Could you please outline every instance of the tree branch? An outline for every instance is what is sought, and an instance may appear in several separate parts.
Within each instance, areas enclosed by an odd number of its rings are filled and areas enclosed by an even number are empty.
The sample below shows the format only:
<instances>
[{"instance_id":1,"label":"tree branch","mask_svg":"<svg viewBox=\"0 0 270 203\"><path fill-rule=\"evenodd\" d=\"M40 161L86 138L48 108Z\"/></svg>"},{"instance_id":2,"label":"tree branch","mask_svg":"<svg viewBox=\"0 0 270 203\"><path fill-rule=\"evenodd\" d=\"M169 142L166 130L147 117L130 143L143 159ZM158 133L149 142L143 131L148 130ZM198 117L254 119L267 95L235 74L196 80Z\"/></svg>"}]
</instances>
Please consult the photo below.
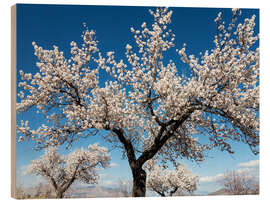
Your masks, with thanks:
<instances>
[{"instance_id":1,"label":"tree branch","mask_svg":"<svg viewBox=\"0 0 270 203\"><path fill-rule=\"evenodd\" d=\"M115 128L114 127L112 131L117 135L117 136L119 140L124 146L125 150L126 150L128 159L131 169L135 167L136 163L136 158L133 146L131 142L129 141L131 140L127 140L124 135L124 131L120 129Z\"/></svg>"},{"instance_id":2,"label":"tree branch","mask_svg":"<svg viewBox=\"0 0 270 203\"><path fill-rule=\"evenodd\" d=\"M159 133L156 138L155 137L154 143L149 149L145 150L142 154L138 159L138 165L141 166L148 160L149 160L154 157L154 156L164 145L174 134L177 129L187 120L189 116L193 113L194 109L189 109L179 120L175 121L171 128L169 129L168 129L164 126L160 129ZM165 131L165 135L163 135L164 133Z\"/></svg>"}]
</instances>

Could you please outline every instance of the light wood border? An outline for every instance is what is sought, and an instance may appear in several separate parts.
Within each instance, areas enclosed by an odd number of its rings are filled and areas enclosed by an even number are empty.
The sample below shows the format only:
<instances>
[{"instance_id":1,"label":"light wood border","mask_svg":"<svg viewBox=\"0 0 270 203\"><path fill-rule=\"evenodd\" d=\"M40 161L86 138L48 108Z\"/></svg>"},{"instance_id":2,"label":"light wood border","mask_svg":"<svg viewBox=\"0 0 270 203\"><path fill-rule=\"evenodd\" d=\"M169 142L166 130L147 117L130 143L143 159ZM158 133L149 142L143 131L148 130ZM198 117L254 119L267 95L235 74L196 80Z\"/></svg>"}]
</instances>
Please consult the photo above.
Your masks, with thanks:
<instances>
[{"instance_id":1,"label":"light wood border","mask_svg":"<svg viewBox=\"0 0 270 203\"><path fill-rule=\"evenodd\" d=\"M17 10L16 5L11 6L11 197L16 198L16 97L17 93L16 88L16 72L17 74L16 67L17 62L16 59L16 36L17 36L16 32L17 32L16 26L16 22L17 14L16 16Z\"/></svg>"}]
</instances>

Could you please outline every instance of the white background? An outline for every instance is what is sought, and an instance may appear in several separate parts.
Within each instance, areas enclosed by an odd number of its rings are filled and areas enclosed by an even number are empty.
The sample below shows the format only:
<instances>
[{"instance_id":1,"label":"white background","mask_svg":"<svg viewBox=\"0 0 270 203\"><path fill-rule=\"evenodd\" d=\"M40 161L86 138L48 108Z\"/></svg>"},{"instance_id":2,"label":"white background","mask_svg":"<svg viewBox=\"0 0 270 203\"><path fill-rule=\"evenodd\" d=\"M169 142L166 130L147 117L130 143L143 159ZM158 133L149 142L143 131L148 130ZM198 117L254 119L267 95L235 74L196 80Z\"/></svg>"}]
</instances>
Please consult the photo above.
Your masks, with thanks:
<instances>
[{"instance_id":1,"label":"white background","mask_svg":"<svg viewBox=\"0 0 270 203\"><path fill-rule=\"evenodd\" d=\"M261 190L259 196L216 196L212 197L206 196L191 197L161 198L112 198L80 199L50 200L38 200L41 202L47 201L52 202L60 201L77 202L93 202L98 203L110 201L110 203L139 202L172 202L214 202L254 202L269 202L270 190L269 161L270 149L269 135L270 137L269 127L270 125L268 116L270 115L269 109L270 103L269 98L270 92L269 65L270 51L266 49L269 45L270 8L267 4L268 0L224 0L220 1L216 0L188 0L184 1L178 0L135 0L84 0L55 0L15 1L11 0L7 1L3 0L0 3L1 14L0 33L0 57L1 61L0 66L0 76L1 90L0 98L1 104L0 117L1 121L0 142L0 148L1 152L0 161L0 202L11 202L18 201L10 197L10 182L11 177L10 168L10 161L11 157L10 152L11 141L10 140L10 88L11 79L10 72L10 38L11 34L10 19L10 11L11 6L17 3L31 3L54 4L70 4L93 5L126 5L149 6L163 6L196 7L209 7L260 8L260 38L261 60L260 70L261 94L261 110L260 114L261 118L260 161L260 176ZM26 200L24 202L32 202L36 200Z\"/></svg>"}]
</instances>

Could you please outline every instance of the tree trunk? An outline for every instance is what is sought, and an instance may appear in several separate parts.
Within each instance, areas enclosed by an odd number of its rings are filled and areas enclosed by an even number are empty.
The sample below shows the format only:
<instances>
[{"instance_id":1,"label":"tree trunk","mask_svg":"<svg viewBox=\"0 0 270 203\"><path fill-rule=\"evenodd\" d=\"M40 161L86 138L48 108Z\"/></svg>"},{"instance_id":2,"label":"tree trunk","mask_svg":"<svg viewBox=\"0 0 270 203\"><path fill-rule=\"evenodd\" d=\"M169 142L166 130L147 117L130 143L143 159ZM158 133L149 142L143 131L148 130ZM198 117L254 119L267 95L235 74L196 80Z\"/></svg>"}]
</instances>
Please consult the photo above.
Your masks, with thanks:
<instances>
[{"instance_id":1,"label":"tree trunk","mask_svg":"<svg viewBox=\"0 0 270 203\"><path fill-rule=\"evenodd\" d=\"M178 189L178 187L176 187L171 191L170 192L170 196L174 196L173 195Z\"/></svg>"},{"instance_id":2,"label":"tree trunk","mask_svg":"<svg viewBox=\"0 0 270 203\"><path fill-rule=\"evenodd\" d=\"M61 191L56 191L56 198L63 198L63 192Z\"/></svg>"},{"instance_id":3,"label":"tree trunk","mask_svg":"<svg viewBox=\"0 0 270 203\"><path fill-rule=\"evenodd\" d=\"M132 169L133 175L133 182L132 197L145 197L146 191L146 173L142 168Z\"/></svg>"},{"instance_id":4,"label":"tree trunk","mask_svg":"<svg viewBox=\"0 0 270 203\"><path fill-rule=\"evenodd\" d=\"M154 191L156 192L162 197L166 197L164 192Z\"/></svg>"}]
</instances>

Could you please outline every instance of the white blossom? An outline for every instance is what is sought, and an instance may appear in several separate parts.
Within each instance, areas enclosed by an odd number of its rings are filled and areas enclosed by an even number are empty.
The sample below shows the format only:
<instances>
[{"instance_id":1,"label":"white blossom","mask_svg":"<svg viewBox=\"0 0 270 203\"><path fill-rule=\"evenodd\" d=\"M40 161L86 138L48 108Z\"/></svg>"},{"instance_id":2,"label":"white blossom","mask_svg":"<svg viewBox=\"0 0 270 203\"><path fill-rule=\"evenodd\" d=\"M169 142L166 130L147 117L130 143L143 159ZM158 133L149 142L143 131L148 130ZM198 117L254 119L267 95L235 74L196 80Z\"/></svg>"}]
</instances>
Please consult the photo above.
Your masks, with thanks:
<instances>
[{"instance_id":1,"label":"white blossom","mask_svg":"<svg viewBox=\"0 0 270 203\"><path fill-rule=\"evenodd\" d=\"M128 51L132 49L132 46L128 44L126 46L126 50Z\"/></svg>"},{"instance_id":2,"label":"white blossom","mask_svg":"<svg viewBox=\"0 0 270 203\"><path fill-rule=\"evenodd\" d=\"M50 147L45 150L45 154L38 159L32 161L32 162L28 167L28 174L38 175L46 178L56 191L57 198L62 198L66 190L76 181L83 182L89 184L96 184L98 180L99 176L96 171L100 167L104 167L104 168L109 166L110 157L107 153L107 149L103 147L98 146L99 144L89 145L88 150L81 148L80 150L76 150L65 156L60 155L57 151L57 147Z\"/></svg>"},{"instance_id":3,"label":"white blossom","mask_svg":"<svg viewBox=\"0 0 270 203\"><path fill-rule=\"evenodd\" d=\"M155 161L151 163L151 166L148 166L149 171L148 169L147 187L149 190L157 193L162 196L172 196L177 192L186 193L184 192L190 193L194 192L197 188L198 181L198 177L197 175L192 173L184 164L179 164L173 169L175 170L170 170L161 166L159 166Z\"/></svg>"}]
</instances>

